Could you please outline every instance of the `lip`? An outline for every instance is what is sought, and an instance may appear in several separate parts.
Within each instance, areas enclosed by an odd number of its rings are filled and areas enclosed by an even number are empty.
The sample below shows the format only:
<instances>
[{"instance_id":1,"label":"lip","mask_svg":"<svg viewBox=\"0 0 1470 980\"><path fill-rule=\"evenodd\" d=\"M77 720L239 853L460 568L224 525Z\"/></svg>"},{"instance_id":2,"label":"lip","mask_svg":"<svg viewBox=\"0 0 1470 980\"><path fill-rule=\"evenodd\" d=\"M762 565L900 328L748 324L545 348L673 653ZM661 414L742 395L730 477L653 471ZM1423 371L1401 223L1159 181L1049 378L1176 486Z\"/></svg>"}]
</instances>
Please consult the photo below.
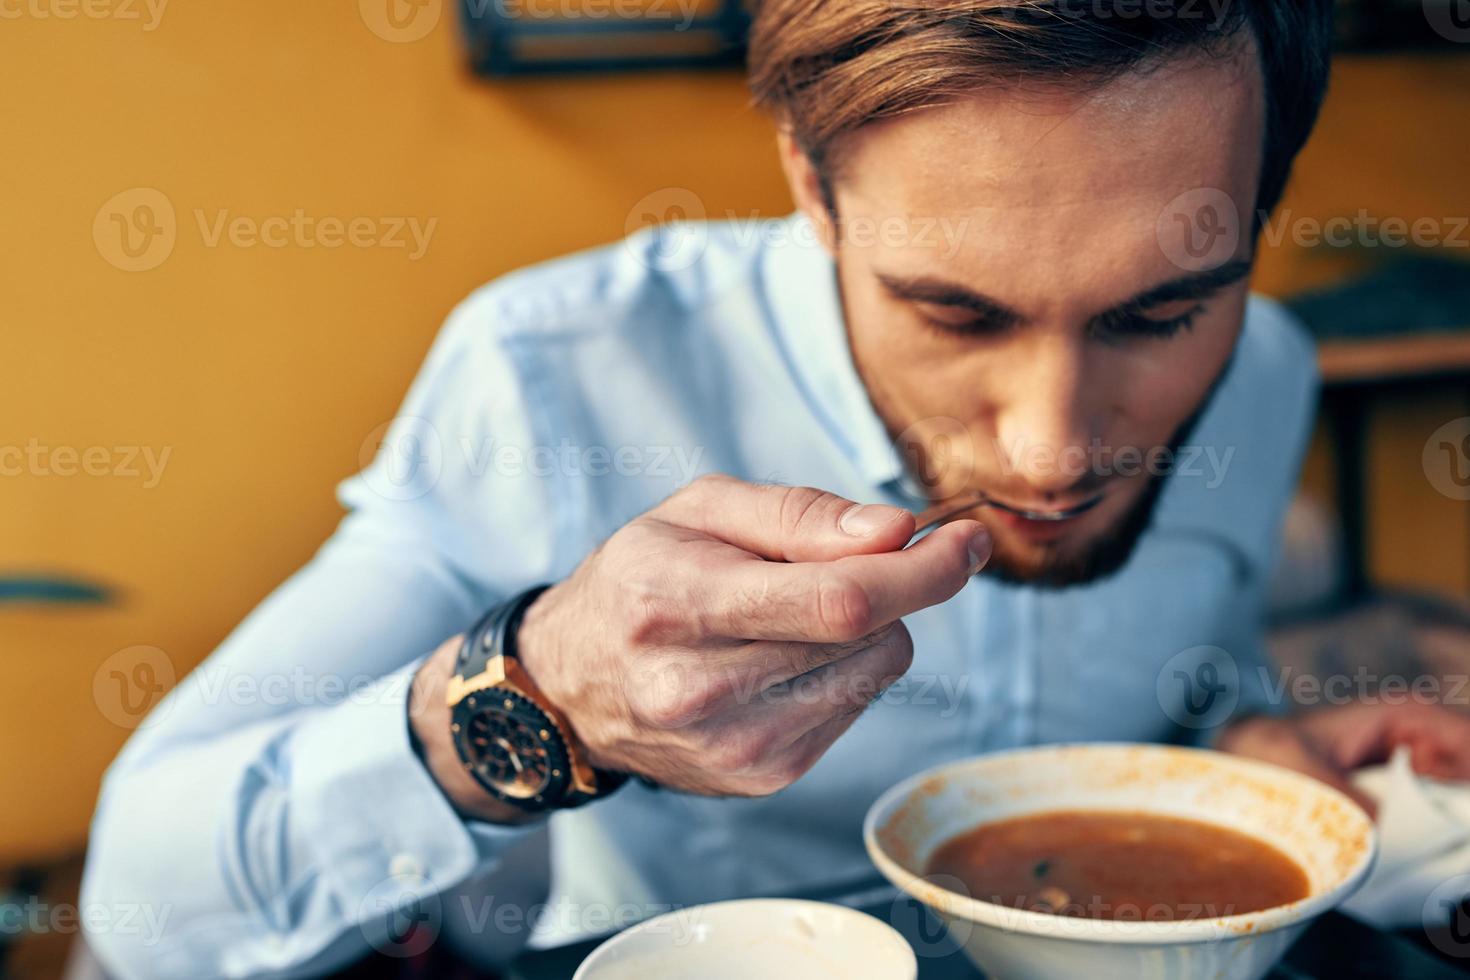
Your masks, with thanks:
<instances>
[{"instance_id":1,"label":"lip","mask_svg":"<svg viewBox=\"0 0 1470 980\"><path fill-rule=\"evenodd\" d=\"M1053 503L1040 505L1019 504L992 497L990 503L993 511L1013 523L1038 527L1069 525L1094 509L1102 502L1104 495L1100 493L1070 506L1058 507Z\"/></svg>"},{"instance_id":2,"label":"lip","mask_svg":"<svg viewBox=\"0 0 1470 980\"><path fill-rule=\"evenodd\" d=\"M992 509L992 520L1018 532L1027 538L1038 541L1053 541L1070 533L1080 519L1081 515L1058 520L1043 521L1035 520L1001 509Z\"/></svg>"}]
</instances>

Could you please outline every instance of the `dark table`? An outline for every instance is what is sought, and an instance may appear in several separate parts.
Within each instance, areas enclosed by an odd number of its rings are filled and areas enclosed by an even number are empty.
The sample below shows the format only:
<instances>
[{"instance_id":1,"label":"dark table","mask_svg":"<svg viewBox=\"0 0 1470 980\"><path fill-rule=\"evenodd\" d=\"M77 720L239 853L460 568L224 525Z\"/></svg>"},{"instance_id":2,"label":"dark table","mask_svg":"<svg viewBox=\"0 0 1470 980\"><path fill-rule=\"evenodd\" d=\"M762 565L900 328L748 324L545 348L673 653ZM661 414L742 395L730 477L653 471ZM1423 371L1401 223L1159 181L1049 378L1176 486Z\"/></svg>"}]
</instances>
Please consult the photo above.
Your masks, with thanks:
<instances>
[{"instance_id":1,"label":"dark table","mask_svg":"<svg viewBox=\"0 0 1470 980\"><path fill-rule=\"evenodd\" d=\"M1460 968L1399 936L1375 930L1339 913L1330 913L1318 919L1289 952L1271 976L1272 980L1392 980L1464 980L1470 973L1470 958ZM982 976L944 931L943 927L923 906L879 879L794 896L834 902L857 908L893 925L914 947L919 961L919 980L983 980ZM511 966L508 980L570 980L580 962L603 940L596 939L523 955Z\"/></svg>"}]
</instances>

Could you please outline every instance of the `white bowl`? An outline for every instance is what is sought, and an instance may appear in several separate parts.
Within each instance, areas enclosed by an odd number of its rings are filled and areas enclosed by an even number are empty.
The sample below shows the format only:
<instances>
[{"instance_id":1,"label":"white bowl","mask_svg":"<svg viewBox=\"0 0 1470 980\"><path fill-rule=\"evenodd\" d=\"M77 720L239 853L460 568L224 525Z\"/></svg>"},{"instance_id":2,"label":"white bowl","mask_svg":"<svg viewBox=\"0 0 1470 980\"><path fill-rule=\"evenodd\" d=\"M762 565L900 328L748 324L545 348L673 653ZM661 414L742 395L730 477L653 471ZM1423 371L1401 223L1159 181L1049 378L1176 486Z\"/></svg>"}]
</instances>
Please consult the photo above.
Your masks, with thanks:
<instances>
[{"instance_id":1,"label":"white bowl","mask_svg":"<svg viewBox=\"0 0 1470 980\"><path fill-rule=\"evenodd\" d=\"M573 980L873 980L916 980L918 963L908 943L889 925L862 912L827 903L779 899L751 899L688 907L647 920L602 943L578 968Z\"/></svg>"},{"instance_id":2,"label":"white bowl","mask_svg":"<svg viewBox=\"0 0 1470 980\"><path fill-rule=\"evenodd\" d=\"M1155 978L1253 980L1266 974L1312 919L1345 900L1367 875L1377 852L1372 819L1347 797L1314 779L1281 768L1217 752L1152 745L1096 744L1027 748L942 765L888 790L869 810L863 831L870 858L890 881L937 912L974 962L994 980L1058 980L1083 976L1099 980ZM924 872L937 846L983 823L1039 812L1077 809L1145 812L1194 819L1229 827L1271 844L1299 863L1308 877L1310 892L1300 901L1247 914L1173 922L1084 919L1031 912L973 899L927 879Z\"/></svg>"}]
</instances>

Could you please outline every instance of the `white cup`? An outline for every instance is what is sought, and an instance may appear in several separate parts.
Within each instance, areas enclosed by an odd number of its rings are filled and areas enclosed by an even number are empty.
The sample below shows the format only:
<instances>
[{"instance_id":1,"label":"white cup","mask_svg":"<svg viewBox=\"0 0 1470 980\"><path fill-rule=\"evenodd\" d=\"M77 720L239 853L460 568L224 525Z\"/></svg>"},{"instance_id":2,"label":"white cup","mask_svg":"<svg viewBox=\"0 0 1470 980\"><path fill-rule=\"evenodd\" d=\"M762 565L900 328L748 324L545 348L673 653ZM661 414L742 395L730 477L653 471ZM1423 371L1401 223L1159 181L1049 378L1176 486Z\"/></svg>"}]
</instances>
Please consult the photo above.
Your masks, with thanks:
<instances>
[{"instance_id":1,"label":"white cup","mask_svg":"<svg viewBox=\"0 0 1470 980\"><path fill-rule=\"evenodd\" d=\"M867 914L841 906L817 902L779 899L751 899L688 907L645 921L604 942L580 965L573 980L853 980L917 980L917 961L907 942L891 926Z\"/></svg>"}]
</instances>

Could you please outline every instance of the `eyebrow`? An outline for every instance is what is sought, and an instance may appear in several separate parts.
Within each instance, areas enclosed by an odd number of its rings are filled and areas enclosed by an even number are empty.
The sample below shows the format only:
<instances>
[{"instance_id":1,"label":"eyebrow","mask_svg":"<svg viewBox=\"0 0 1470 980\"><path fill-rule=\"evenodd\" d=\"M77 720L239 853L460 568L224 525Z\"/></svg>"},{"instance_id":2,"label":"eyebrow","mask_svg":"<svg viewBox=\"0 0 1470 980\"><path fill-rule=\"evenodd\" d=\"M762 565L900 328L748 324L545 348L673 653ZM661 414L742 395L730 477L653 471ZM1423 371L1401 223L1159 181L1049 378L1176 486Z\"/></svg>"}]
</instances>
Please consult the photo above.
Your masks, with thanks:
<instances>
[{"instance_id":1,"label":"eyebrow","mask_svg":"<svg viewBox=\"0 0 1470 980\"><path fill-rule=\"evenodd\" d=\"M1012 326L1024 323L1029 318L1009 306L959 284L927 276L905 277L879 272L876 278L897 299L968 309L995 326ZM1103 317L1120 312L1139 311L1170 303L1204 299L1224 288L1248 277L1254 267L1251 260L1235 260L1210 270L1188 274L1152 287L1097 315Z\"/></svg>"}]
</instances>

